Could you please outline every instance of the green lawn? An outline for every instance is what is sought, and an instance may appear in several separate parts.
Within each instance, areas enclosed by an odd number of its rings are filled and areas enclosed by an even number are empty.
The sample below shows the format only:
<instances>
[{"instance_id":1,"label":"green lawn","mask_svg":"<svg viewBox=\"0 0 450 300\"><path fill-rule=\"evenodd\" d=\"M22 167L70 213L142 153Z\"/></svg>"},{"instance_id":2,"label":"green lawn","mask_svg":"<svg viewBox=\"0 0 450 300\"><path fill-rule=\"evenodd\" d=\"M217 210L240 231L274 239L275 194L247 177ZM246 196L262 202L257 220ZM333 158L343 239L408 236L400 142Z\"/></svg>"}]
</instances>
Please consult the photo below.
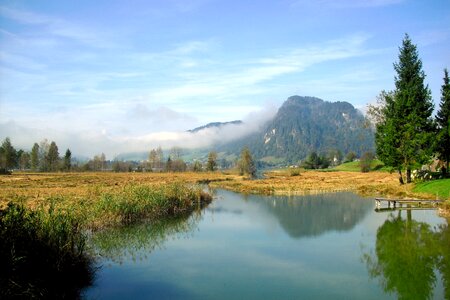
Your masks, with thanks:
<instances>
[{"instance_id":1,"label":"green lawn","mask_svg":"<svg viewBox=\"0 0 450 300\"><path fill-rule=\"evenodd\" d=\"M439 180L435 180L418 183L416 185L413 190L415 192L422 193L426 193L436 195L437 198L442 199L450 199L450 179L441 179Z\"/></svg>"},{"instance_id":2,"label":"green lawn","mask_svg":"<svg viewBox=\"0 0 450 300\"><path fill-rule=\"evenodd\" d=\"M361 170L359 161L354 161L352 162L347 162L335 167L334 169L336 170L343 171L360 172ZM383 168L384 164L381 161L377 160L373 160L371 164L371 170L383 170Z\"/></svg>"}]
</instances>

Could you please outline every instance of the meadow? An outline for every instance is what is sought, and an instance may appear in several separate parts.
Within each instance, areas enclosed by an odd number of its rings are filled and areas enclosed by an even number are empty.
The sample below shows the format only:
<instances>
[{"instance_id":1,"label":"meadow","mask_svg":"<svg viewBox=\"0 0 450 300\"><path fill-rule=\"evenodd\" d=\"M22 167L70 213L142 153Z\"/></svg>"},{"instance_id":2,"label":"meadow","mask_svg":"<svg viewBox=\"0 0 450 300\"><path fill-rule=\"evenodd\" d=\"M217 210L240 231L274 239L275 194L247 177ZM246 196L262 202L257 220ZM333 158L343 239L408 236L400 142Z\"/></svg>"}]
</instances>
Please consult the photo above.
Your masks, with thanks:
<instances>
[{"instance_id":1,"label":"meadow","mask_svg":"<svg viewBox=\"0 0 450 300\"><path fill-rule=\"evenodd\" d=\"M155 202L157 198L199 197L199 183L209 183L211 187L222 188L244 193L286 195L296 195L343 191L352 191L367 196L382 196L386 197L439 199L450 200L448 184L449 180L438 180L414 184L399 185L397 174L384 171L376 171L365 173L332 169L322 170L282 169L266 172L263 179L250 180L233 172L136 173L115 173L109 172L87 173L14 173L13 175L0 177L0 208L5 208L8 202L22 203L27 207L34 209L41 207L48 208L50 204L60 209L67 209L88 215L90 220L94 218L92 226L102 227L102 223L119 223L130 217L119 216L118 208L109 203L114 203L118 206L134 205L134 210L157 211L154 207L150 209L148 202ZM158 216L162 212L153 212Z\"/></svg>"}]
</instances>

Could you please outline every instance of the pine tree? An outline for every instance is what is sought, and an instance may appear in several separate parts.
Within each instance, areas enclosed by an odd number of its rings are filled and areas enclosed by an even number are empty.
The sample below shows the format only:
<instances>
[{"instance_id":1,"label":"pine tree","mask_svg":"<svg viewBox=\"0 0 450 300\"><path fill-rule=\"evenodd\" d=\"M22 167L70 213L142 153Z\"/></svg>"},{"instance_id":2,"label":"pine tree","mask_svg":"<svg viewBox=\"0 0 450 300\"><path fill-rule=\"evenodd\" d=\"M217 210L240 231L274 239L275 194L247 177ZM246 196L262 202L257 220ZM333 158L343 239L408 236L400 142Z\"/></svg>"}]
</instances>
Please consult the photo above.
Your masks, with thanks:
<instances>
[{"instance_id":1,"label":"pine tree","mask_svg":"<svg viewBox=\"0 0 450 300\"><path fill-rule=\"evenodd\" d=\"M442 169L445 176L447 173L449 168L450 154L450 84L448 74L448 70L444 68L444 83L441 89L441 100L439 110L436 116L436 121L438 128L438 132L435 147L435 149L438 155L438 158L446 162L446 167Z\"/></svg>"},{"instance_id":2,"label":"pine tree","mask_svg":"<svg viewBox=\"0 0 450 300\"><path fill-rule=\"evenodd\" d=\"M17 152L13 146L12 145L9 137L6 137L1 146L1 157L0 159L1 165L0 167L6 171L11 169L15 167L17 164Z\"/></svg>"},{"instance_id":3,"label":"pine tree","mask_svg":"<svg viewBox=\"0 0 450 300\"><path fill-rule=\"evenodd\" d=\"M378 113L379 115L379 119L376 128L375 138L376 146L376 152L379 159L386 165L398 171L399 177L399 181L402 185L404 183L402 173L402 159L399 150L399 145L401 141L400 127L401 127L400 123L398 119L400 117L395 110L395 96L394 92L383 92L378 97L381 103L381 106Z\"/></svg>"},{"instance_id":4,"label":"pine tree","mask_svg":"<svg viewBox=\"0 0 450 300\"><path fill-rule=\"evenodd\" d=\"M64 160L64 170L69 171L71 170L71 154L72 156L70 149L67 149L65 153Z\"/></svg>"},{"instance_id":5,"label":"pine tree","mask_svg":"<svg viewBox=\"0 0 450 300\"><path fill-rule=\"evenodd\" d=\"M403 183L402 170L406 170L406 179L407 183L411 182L411 169L417 164L422 164L426 162L430 159L432 148L429 146L431 141L433 130L433 121L431 117L433 109L433 104L431 100L431 93L427 85L424 84L425 75L422 69L422 63L419 58L417 48L411 41L407 33L400 48L399 61L393 65L396 72L395 83L396 88L393 94L385 93L385 97L386 104L383 110L384 114L384 120L377 127L376 141L377 147L377 153L386 166L390 166L398 170L400 183Z\"/></svg>"},{"instance_id":6,"label":"pine tree","mask_svg":"<svg viewBox=\"0 0 450 300\"><path fill-rule=\"evenodd\" d=\"M59 155L58 148L55 142L53 141L52 141L49 148L46 158L49 171L56 171L58 166L59 159Z\"/></svg>"},{"instance_id":7,"label":"pine tree","mask_svg":"<svg viewBox=\"0 0 450 300\"><path fill-rule=\"evenodd\" d=\"M31 169L34 171L38 170L39 166L39 145L36 143L35 142L32 148L31 155Z\"/></svg>"}]
</instances>

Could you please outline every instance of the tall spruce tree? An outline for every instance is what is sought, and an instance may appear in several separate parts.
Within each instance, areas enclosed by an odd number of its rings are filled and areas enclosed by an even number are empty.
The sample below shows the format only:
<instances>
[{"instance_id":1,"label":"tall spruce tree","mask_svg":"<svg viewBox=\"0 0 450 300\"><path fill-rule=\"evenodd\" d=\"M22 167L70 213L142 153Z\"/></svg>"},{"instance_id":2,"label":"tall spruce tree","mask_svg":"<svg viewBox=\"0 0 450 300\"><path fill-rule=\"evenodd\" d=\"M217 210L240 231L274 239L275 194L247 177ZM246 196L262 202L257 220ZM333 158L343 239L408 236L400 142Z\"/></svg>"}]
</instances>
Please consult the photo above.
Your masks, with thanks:
<instances>
[{"instance_id":1,"label":"tall spruce tree","mask_svg":"<svg viewBox=\"0 0 450 300\"><path fill-rule=\"evenodd\" d=\"M50 145L49 150L47 154L46 158L48 165L48 169L51 171L55 171L58 169L59 157L58 147L54 141L52 141Z\"/></svg>"},{"instance_id":2,"label":"tall spruce tree","mask_svg":"<svg viewBox=\"0 0 450 300\"><path fill-rule=\"evenodd\" d=\"M445 176L448 171L449 167L450 155L450 84L448 74L448 70L444 68L444 83L441 88L441 100L439 110L436 116L436 121L438 128L438 132L435 147L439 159L446 162L446 167L442 169Z\"/></svg>"},{"instance_id":3,"label":"tall spruce tree","mask_svg":"<svg viewBox=\"0 0 450 300\"><path fill-rule=\"evenodd\" d=\"M379 114L376 127L375 139L377 156L386 165L398 171L399 177L399 181L402 185L404 183L402 173L402 158L399 149L401 139L400 128L401 126L398 120L401 117L395 109L395 96L394 92L387 92L383 91L378 97L381 105L377 113Z\"/></svg>"},{"instance_id":4,"label":"tall spruce tree","mask_svg":"<svg viewBox=\"0 0 450 300\"><path fill-rule=\"evenodd\" d=\"M13 146L12 145L9 137L6 137L4 141L2 142L1 147L0 154L1 152L0 159L0 168L4 169L5 171L13 169L17 164L17 152Z\"/></svg>"},{"instance_id":5,"label":"tall spruce tree","mask_svg":"<svg viewBox=\"0 0 450 300\"><path fill-rule=\"evenodd\" d=\"M36 143L34 143L34 144L31 151L31 169L34 171L38 170L39 166L39 145Z\"/></svg>"},{"instance_id":6,"label":"tall spruce tree","mask_svg":"<svg viewBox=\"0 0 450 300\"><path fill-rule=\"evenodd\" d=\"M71 169L71 160L72 154L70 150L71 149L67 149L65 153L64 160L64 170L66 171L70 171Z\"/></svg>"},{"instance_id":7,"label":"tall spruce tree","mask_svg":"<svg viewBox=\"0 0 450 300\"><path fill-rule=\"evenodd\" d=\"M433 121L431 117L433 109L433 104L431 100L431 93L427 85L424 84L425 75L422 69L422 63L418 55L417 47L411 41L407 33L400 48L399 61L393 65L396 72L395 81L396 90L392 93L385 93L385 106L383 109L384 116L383 121L378 124L376 137L377 153L380 158L386 165L397 169L400 183L403 183L402 170L406 170L406 179L407 183L411 182L411 170L415 165L427 162L430 158L432 150L430 146L431 139L433 132Z\"/></svg>"}]
</instances>

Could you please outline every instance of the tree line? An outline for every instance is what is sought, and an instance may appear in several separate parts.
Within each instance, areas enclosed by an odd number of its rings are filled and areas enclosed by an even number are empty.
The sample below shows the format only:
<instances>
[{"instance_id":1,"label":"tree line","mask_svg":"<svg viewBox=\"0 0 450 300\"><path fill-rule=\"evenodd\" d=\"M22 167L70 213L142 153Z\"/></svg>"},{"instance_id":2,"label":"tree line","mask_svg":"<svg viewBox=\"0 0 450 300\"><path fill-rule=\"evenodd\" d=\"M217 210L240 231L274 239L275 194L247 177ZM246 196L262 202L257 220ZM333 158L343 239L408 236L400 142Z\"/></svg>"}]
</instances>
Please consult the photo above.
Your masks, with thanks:
<instances>
[{"instance_id":1,"label":"tree line","mask_svg":"<svg viewBox=\"0 0 450 300\"><path fill-rule=\"evenodd\" d=\"M439 160L442 174L447 177L450 158L450 87L447 69L444 69L444 75L439 108L435 117L431 116L434 109L430 89L425 83L425 74L422 68L422 63L418 53L417 46L412 43L410 37L406 34L403 40L398 59L394 64L395 75L395 91L382 91L378 97L376 105L369 105L368 115L375 125L376 130L375 139L377 156L385 165L397 171L399 176L399 183L404 184L404 176L407 184L412 181L411 174L412 170L420 168L423 164L428 164L434 159Z\"/></svg>"},{"instance_id":2,"label":"tree line","mask_svg":"<svg viewBox=\"0 0 450 300\"><path fill-rule=\"evenodd\" d=\"M30 152L22 150L16 150L13 146L9 137L6 137L2 143L0 149L0 173L7 173L13 169L27 170L47 172L62 171L70 171L72 164L72 154L69 148L67 149L64 156L60 158L58 147L54 141L50 143L46 140L44 140L39 144L35 142Z\"/></svg>"},{"instance_id":3,"label":"tree line","mask_svg":"<svg viewBox=\"0 0 450 300\"><path fill-rule=\"evenodd\" d=\"M241 175L255 176L256 168L251 154L247 147L242 150L241 157L236 161L234 165L223 160L219 161L217 152L213 151L209 152L205 164L198 160L188 163L185 162L182 157L183 153L181 148L177 147L171 148L166 159L162 147L150 150L147 161L136 162L136 161L107 160L104 153L99 154L85 162L81 163L72 157L72 153L70 149L66 150L64 156L60 156L57 144L53 141L49 143L47 139L33 145L31 151L20 150L16 150L12 144L10 138L6 137L0 147L0 174L8 174L12 170L30 170L35 172L80 171L103 171L126 172L136 171L141 172L147 171L152 172L177 172L192 171L196 172L207 171L216 171L219 167L224 168L228 168L237 167Z\"/></svg>"}]
</instances>

